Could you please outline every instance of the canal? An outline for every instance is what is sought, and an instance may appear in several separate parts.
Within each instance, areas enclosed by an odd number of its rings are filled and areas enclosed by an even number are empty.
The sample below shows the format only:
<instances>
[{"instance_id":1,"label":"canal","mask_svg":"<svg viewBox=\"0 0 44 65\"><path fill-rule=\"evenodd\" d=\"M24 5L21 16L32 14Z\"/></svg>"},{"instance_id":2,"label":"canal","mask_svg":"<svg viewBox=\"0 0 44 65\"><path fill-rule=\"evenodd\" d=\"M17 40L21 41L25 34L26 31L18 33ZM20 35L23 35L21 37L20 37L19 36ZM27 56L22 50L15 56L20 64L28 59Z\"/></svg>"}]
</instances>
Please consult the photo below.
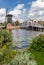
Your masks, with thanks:
<instances>
[{"instance_id":1,"label":"canal","mask_svg":"<svg viewBox=\"0 0 44 65\"><path fill-rule=\"evenodd\" d=\"M34 31L27 30L19 29L15 29L17 30L12 30L12 35L13 41L17 43L16 46L16 48L23 48L28 47L30 43L34 37L40 34L44 34L44 32ZM13 46L14 46L14 45L13 44Z\"/></svg>"}]
</instances>

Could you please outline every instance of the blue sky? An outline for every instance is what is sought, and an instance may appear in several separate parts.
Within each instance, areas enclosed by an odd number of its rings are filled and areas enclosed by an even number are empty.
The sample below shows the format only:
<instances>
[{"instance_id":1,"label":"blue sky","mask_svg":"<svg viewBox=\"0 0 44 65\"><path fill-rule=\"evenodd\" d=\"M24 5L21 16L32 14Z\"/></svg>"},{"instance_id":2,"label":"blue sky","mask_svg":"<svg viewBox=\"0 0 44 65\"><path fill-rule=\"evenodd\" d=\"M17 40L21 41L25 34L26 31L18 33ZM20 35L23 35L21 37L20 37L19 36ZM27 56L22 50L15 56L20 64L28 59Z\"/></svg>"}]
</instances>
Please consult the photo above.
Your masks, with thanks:
<instances>
[{"instance_id":1,"label":"blue sky","mask_svg":"<svg viewBox=\"0 0 44 65\"><path fill-rule=\"evenodd\" d=\"M10 10L12 9L19 4L25 4L25 8L30 8L31 4L30 5L27 3L31 2L30 3L33 1L36 1L34 0L0 0L0 8L6 8L7 10L7 7L9 11Z\"/></svg>"},{"instance_id":2,"label":"blue sky","mask_svg":"<svg viewBox=\"0 0 44 65\"><path fill-rule=\"evenodd\" d=\"M0 0L0 22L4 22L6 13L6 9L8 9L8 13L13 15L13 21L19 20L21 22L25 21L29 19L42 20L44 20L44 0Z\"/></svg>"}]
</instances>

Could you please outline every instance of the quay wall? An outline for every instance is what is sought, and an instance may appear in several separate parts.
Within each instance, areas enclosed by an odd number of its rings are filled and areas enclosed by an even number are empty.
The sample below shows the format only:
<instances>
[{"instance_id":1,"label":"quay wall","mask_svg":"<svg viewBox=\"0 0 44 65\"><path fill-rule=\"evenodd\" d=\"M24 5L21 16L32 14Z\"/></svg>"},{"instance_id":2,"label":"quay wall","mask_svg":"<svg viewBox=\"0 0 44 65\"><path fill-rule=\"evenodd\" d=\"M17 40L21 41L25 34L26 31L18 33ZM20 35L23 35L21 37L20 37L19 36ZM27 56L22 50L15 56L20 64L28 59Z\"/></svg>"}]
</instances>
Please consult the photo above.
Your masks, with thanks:
<instances>
[{"instance_id":1,"label":"quay wall","mask_svg":"<svg viewBox=\"0 0 44 65\"><path fill-rule=\"evenodd\" d=\"M25 27L21 26L5 26L7 27L3 26L0 26L0 29L6 29L10 30L15 29L23 29L28 30L39 31L44 31L44 28L38 27L26 26L28 27L24 26Z\"/></svg>"}]
</instances>

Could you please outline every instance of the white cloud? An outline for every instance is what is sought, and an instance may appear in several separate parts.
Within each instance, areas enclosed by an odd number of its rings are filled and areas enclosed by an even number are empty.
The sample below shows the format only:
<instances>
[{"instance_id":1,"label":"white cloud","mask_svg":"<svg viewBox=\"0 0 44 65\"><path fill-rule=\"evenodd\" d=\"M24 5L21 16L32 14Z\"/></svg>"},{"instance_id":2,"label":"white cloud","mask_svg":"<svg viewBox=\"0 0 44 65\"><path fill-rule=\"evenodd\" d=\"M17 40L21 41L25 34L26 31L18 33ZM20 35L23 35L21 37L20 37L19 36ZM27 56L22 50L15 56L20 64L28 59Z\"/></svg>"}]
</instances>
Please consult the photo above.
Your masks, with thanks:
<instances>
[{"instance_id":1,"label":"white cloud","mask_svg":"<svg viewBox=\"0 0 44 65\"><path fill-rule=\"evenodd\" d=\"M30 18L39 19L44 19L44 0L37 0L33 2L32 3L30 10L29 8L29 13L28 17Z\"/></svg>"},{"instance_id":2,"label":"white cloud","mask_svg":"<svg viewBox=\"0 0 44 65\"><path fill-rule=\"evenodd\" d=\"M18 4L13 10L9 12L11 14L16 15L14 16L21 14L22 12L23 7L24 9L24 4Z\"/></svg>"},{"instance_id":3,"label":"white cloud","mask_svg":"<svg viewBox=\"0 0 44 65\"><path fill-rule=\"evenodd\" d=\"M24 4L18 4L16 7L16 9L22 9L24 6Z\"/></svg>"},{"instance_id":4,"label":"white cloud","mask_svg":"<svg viewBox=\"0 0 44 65\"><path fill-rule=\"evenodd\" d=\"M32 2L32 7L36 7L43 8L44 6L44 1L40 0L36 0L35 2Z\"/></svg>"},{"instance_id":5,"label":"white cloud","mask_svg":"<svg viewBox=\"0 0 44 65\"><path fill-rule=\"evenodd\" d=\"M28 18L35 19L40 19L44 20L44 0L35 0L37 1L33 1L32 3L29 2L29 7L30 5L31 4L31 7L29 9L25 8L25 5L23 4L19 4L15 7L14 8L13 10L9 11L10 12L8 13L13 15L13 21L18 20L21 22L28 19ZM6 10L5 8L1 8L0 11L0 22L4 22L5 18Z\"/></svg>"},{"instance_id":6,"label":"white cloud","mask_svg":"<svg viewBox=\"0 0 44 65\"><path fill-rule=\"evenodd\" d=\"M8 15L9 14L12 14L13 16L13 21L20 20L18 21L23 22L25 20L27 9L25 9L24 4L18 4L13 10L9 11ZM5 8L1 8L0 11L0 23L5 21L6 9Z\"/></svg>"},{"instance_id":7,"label":"white cloud","mask_svg":"<svg viewBox=\"0 0 44 65\"><path fill-rule=\"evenodd\" d=\"M5 8L1 8L0 11L0 23L4 22L5 20L6 11Z\"/></svg>"},{"instance_id":8,"label":"white cloud","mask_svg":"<svg viewBox=\"0 0 44 65\"><path fill-rule=\"evenodd\" d=\"M13 15L13 21L17 20L21 21L19 20L23 21L25 16L26 16L26 10L24 6L24 4L18 4L13 10L9 12L9 13Z\"/></svg>"}]
</instances>

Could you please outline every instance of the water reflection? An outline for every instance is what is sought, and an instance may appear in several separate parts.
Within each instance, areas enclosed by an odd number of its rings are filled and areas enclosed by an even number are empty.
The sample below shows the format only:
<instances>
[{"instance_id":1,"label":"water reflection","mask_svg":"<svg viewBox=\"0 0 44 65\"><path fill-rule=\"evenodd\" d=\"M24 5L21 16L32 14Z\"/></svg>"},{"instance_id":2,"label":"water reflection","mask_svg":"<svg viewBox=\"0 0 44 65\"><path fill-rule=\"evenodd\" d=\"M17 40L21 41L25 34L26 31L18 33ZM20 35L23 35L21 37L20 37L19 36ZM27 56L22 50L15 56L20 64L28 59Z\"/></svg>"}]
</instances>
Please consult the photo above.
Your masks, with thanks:
<instances>
[{"instance_id":1,"label":"water reflection","mask_svg":"<svg viewBox=\"0 0 44 65\"><path fill-rule=\"evenodd\" d=\"M27 47L31 41L33 37L34 37L40 34L44 34L44 32L31 31L27 30L19 29L15 30L12 30L12 33L13 41L15 41L19 44L15 45L20 48Z\"/></svg>"}]
</instances>

